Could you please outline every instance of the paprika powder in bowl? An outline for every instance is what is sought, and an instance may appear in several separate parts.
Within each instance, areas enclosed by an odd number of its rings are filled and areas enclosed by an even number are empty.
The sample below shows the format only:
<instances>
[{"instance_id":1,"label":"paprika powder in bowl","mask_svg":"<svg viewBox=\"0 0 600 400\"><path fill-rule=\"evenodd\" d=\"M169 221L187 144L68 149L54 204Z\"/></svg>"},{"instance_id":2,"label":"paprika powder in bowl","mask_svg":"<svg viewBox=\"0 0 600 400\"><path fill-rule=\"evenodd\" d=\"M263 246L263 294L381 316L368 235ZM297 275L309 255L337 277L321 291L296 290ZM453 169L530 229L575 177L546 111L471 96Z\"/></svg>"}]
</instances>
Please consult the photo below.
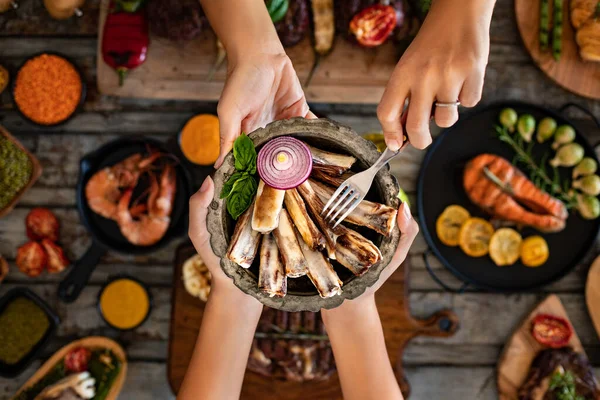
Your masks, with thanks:
<instances>
[{"instance_id":1,"label":"paprika powder in bowl","mask_svg":"<svg viewBox=\"0 0 600 400\"><path fill-rule=\"evenodd\" d=\"M86 88L81 73L72 61L57 53L44 52L33 56L26 60L19 69L14 80L12 90L13 99L17 109L24 118L34 124L45 127L54 126L64 123L72 117L85 100Z\"/></svg>"},{"instance_id":2,"label":"paprika powder in bowl","mask_svg":"<svg viewBox=\"0 0 600 400\"><path fill-rule=\"evenodd\" d=\"M109 278L108 282L101 289L98 296L98 309L103 320L110 326L121 331L127 331L135 329L145 322L150 313L152 305L152 297L146 285L139 280L129 275L117 275Z\"/></svg>"}]
</instances>

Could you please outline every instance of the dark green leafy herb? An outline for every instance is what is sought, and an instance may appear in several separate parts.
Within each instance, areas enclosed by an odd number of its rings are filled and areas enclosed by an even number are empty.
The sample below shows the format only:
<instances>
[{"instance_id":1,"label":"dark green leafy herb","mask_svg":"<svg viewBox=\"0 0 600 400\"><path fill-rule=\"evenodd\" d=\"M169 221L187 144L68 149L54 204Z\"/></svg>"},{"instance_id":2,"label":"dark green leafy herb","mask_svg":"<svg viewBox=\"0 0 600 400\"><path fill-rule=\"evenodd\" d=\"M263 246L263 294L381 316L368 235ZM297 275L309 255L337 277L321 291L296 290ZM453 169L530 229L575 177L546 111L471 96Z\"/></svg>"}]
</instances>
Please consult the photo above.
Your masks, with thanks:
<instances>
[{"instance_id":1,"label":"dark green leafy herb","mask_svg":"<svg viewBox=\"0 0 600 400\"><path fill-rule=\"evenodd\" d=\"M574 375L569 371L562 373L559 370L552 375L550 383L549 388L556 396L557 400L585 400L584 396L577 395L575 382L576 380Z\"/></svg>"},{"instance_id":2,"label":"dark green leafy herb","mask_svg":"<svg viewBox=\"0 0 600 400\"><path fill-rule=\"evenodd\" d=\"M549 0L541 0L540 5L540 27L539 34L540 48L544 51L548 49L549 43L550 25L549 4Z\"/></svg>"},{"instance_id":3,"label":"dark green leafy herb","mask_svg":"<svg viewBox=\"0 0 600 400\"><path fill-rule=\"evenodd\" d=\"M93 400L104 400L109 393L113 383L119 373L121 366L121 362L111 350L105 349L92 351L92 356L89 363L89 371L96 381L96 393Z\"/></svg>"},{"instance_id":4,"label":"dark green leafy herb","mask_svg":"<svg viewBox=\"0 0 600 400\"><path fill-rule=\"evenodd\" d=\"M236 170L224 184L220 194L220 199L227 198L227 209L233 219L237 219L242 213L246 211L251 204L256 193L258 186L255 176L257 165L256 167L257 154L251 139L250 140L244 133L234 141L233 150Z\"/></svg>"}]
</instances>

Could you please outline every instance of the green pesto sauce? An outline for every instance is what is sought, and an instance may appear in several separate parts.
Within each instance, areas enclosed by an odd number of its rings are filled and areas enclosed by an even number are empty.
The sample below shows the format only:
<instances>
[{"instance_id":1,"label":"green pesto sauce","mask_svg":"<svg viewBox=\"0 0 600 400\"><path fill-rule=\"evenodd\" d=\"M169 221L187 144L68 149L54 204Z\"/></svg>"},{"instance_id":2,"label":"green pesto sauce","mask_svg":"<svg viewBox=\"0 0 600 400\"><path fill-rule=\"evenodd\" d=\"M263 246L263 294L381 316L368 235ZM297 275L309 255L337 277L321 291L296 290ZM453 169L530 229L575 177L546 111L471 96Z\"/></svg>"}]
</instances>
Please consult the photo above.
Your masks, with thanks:
<instances>
[{"instance_id":1,"label":"green pesto sauce","mask_svg":"<svg viewBox=\"0 0 600 400\"><path fill-rule=\"evenodd\" d=\"M6 207L14 198L27 184L31 180L32 167L32 163L27 154L11 141L0 134L0 210Z\"/></svg>"},{"instance_id":2,"label":"green pesto sauce","mask_svg":"<svg viewBox=\"0 0 600 400\"><path fill-rule=\"evenodd\" d=\"M50 324L47 316L43 310L30 299L23 297L19 297L9 303L6 307L0 314L0 356L0 361L10 365L18 363L23 357L27 355L38 342L42 339L49 328Z\"/></svg>"}]
</instances>

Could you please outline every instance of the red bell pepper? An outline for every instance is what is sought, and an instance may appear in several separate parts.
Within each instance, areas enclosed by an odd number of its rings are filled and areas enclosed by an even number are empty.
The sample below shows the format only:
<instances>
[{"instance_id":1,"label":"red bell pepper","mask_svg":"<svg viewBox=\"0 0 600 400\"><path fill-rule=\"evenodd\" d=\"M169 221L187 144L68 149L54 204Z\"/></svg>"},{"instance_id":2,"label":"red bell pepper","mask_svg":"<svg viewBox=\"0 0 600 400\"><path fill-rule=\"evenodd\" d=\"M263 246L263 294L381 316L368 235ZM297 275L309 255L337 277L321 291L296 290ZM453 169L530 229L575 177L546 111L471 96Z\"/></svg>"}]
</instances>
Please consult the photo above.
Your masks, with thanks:
<instances>
[{"instance_id":1,"label":"red bell pepper","mask_svg":"<svg viewBox=\"0 0 600 400\"><path fill-rule=\"evenodd\" d=\"M385 42L387 38L391 35L397 23L397 18L396 11L393 6L376 4L364 9L354 16L350 23L350 31L356 38L359 44L365 47L373 47L378 46Z\"/></svg>"},{"instance_id":2,"label":"red bell pepper","mask_svg":"<svg viewBox=\"0 0 600 400\"><path fill-rule=\"evenodd\" d=\"M149 42L148 24L147 19L143 10L132 13L120 11L115 11L114 6L107 16L104 27L102 43L102 52L103 60L110 66L116 70L119 76L119 85L122 86L127 72L143 64L146 59Z\"/></svg>"}]
</instances>

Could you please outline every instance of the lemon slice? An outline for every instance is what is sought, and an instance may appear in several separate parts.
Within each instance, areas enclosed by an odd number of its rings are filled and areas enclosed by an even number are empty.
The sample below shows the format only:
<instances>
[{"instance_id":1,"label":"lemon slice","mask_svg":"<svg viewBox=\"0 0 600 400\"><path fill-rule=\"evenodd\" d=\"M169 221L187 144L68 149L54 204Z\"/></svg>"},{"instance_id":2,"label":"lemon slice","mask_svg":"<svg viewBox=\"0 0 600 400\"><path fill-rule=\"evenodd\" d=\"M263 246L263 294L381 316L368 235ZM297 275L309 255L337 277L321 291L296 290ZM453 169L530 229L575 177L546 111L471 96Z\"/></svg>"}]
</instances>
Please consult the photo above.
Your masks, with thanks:
<instances>
[{"instance_id":1,"label":"lemon slice","mask_svg":"<svg viewBox=\"0 0 600 400\"><path fill-rule=\"evenodd\" d=\"M463 223L469 219L470 215L468 211L459 205L450 205L441 213L436 222L436 233L441 242L448 246L459 246L459 233Z\"/></svg>"},{"instance_id":2,"label":"lemon slice","mask_svg":"<svg viewBox=\"0 0 600 400\"><path fill-rule=\"evenodd\" d=\"M462 226L459 233L459 244L462 250L468 255L472 257L482 257L489 253L489 243L491 238L494 233L494 228L489 222L481 218L469 218Z\"/></svg>"},{"instance_id":3,"label":"lemon slice","mask_svg":"<svg viewBox=\"0 0 600 400\"><path fill-rule=\"evenodd\" d=\"M549 256L549 250L548 245L544 238L540 236L532 236L525 239L522 244L520 252L521 260L525 266L532 267L537 267L542 265L548 260Z\"/></svg>"},{"instance_id":4,"label":"lemon slice","mask_svg":"<svg viewBox=\"0 0 600 400\"><path fill-rule=\"evenodd\" d=\"M513 229L509 228L501 228L496 231L490 239L489 248L490 256L497 266L506 266L514 264L519 259L522 240L521 235Z\"/></svg>"}]
</instances>

